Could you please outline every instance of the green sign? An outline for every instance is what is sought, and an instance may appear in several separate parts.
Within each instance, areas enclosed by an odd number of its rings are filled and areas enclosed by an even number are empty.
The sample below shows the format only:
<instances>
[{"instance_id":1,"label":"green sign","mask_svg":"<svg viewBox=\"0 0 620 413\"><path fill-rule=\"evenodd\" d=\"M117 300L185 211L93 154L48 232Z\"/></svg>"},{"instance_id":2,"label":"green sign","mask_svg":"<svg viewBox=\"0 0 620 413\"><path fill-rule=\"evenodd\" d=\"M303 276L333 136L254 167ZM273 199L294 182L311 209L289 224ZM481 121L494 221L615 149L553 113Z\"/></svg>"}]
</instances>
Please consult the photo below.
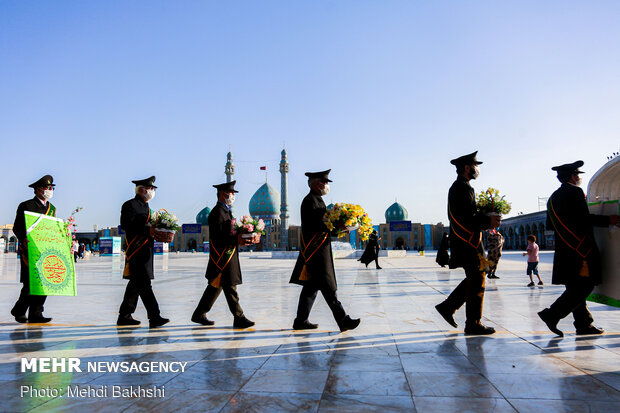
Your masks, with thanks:
<instances>
[{"instance_id":1,"label":"green sign","mask_svg":"<svg viewBox=\"0 0 620 413\"><path fill-rule=\"evenodd\" d=\"M27 231L28 249L28 260L30 279L30 295L37 295L76 296L76 289L74 261L71 251L72 240L66 228L66 224L61 219L45 215L25 211L25 220Z\"/></svg>"}]
</instances>

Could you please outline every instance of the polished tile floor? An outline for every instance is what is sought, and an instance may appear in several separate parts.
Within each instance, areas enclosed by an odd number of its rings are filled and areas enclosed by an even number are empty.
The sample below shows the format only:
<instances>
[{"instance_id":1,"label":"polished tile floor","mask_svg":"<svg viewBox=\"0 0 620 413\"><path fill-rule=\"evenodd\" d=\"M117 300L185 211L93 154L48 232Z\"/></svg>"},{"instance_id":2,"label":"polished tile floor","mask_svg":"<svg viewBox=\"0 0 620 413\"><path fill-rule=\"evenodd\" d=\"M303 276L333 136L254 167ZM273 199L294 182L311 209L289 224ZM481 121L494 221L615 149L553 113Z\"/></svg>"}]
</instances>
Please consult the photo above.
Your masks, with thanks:
<instances>
[{"instance_id":1,"label":"polished tile floor","mask_svg":"<svg viewBox=\"0 0 620 413\"><path fill-rule=\"evenodd\" d=\"M9 312L19 292L17 261L14 254L0 255L0 411L153 412L181 411L248 412L488 412L611 412L620 410L620 309L590 304L596 324L606 329L604 336L575 337L571 319L564 319L559 325L566 337L557 339L535 315L559 295L563 287L549 285L552 255L543 252L540 267L545 287L528 288L524 259L517 253L506 253L498 270L499 280L488 280L483 321L499 330L493 337L465 337L460 329L452 329L433 309L463 277L462 271L438 268L432 254L381 260L383 270L367 269L353 259L336 260L340 299L349 314L363 319L359 329L340 334L322 297L317 299L310 320L320 324L318 331L291 331L300 287L287 283L294 260L273 260L262 254L243 255L241 260L244 282L239 292L246 315L257 323L253 329L235 330L223 296L208 316L217 322L215 327L201 327L188 321L206 283L204 272L208 258L202 254L173 254L157 257L154 287L164 315L173 321L161 329L115 327L117 311L125 287L119 258L94 257L78 262L78 297L48 297L45 314L54 318L50 325L24 325L15 323ZM78 357L83 365L92 361L187 362L185 372L119 373L104 372L60 373L20 373L20 359L36 357ZM24 387L37 389L77 387L85 389L136 386L165 388L165 397L76 398L21 394ZM135 317L148 324L141 303ZM464 308L455 315L460 326L464 325Z\"/></svg>"}]
</instances>

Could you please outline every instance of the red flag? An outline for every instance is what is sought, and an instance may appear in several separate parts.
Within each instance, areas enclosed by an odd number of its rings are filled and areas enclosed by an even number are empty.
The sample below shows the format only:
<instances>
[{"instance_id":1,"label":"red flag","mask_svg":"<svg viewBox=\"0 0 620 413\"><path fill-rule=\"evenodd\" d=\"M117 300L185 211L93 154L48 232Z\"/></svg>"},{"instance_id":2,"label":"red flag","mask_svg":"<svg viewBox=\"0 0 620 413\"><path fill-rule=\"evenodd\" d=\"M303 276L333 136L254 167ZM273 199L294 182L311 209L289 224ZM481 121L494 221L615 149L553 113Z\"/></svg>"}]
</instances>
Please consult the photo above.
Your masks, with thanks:
<instances>
[{"instance_id":1,"label":"red flag","mask_svg":"<svg viewBox=\"0 0 620 413\"><path fill-rule=\"evenodd\" d=\"M261 165L260 170L266 170L266 166L262 166Z\"/></svg>"}]
</instances>

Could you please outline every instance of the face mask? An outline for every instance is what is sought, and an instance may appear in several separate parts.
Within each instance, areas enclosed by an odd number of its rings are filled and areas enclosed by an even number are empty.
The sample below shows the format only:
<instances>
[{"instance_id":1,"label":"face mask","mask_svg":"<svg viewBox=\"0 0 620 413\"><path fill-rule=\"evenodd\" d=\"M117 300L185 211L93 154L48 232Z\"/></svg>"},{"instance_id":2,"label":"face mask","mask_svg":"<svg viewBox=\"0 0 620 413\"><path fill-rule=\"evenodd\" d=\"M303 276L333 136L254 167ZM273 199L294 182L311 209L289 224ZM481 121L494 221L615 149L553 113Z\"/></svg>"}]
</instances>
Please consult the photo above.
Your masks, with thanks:
<instances>
[{"instance_id":1,"label":"face mask","mask_svg":"<svg viewBox=\"0 0 620 413\"><path fill-rule=\"evenodd\" d=\"M147 203L155 197L155 190L153 189L149 189L144 192L144 197L146 201Z\"/></svg>"},{"instance_id":2,"label":"face mask","mask_svg":"<svg viewBox=\"0 0 620 413\"><path fill-rule=\"evenodd\" d=\"M325 196L326 195L330 192L330 188L329 184L325 184L323 188L323 189L320 190L321 196Z\"/></svg>"},{"instance_id":3,"label":"face mask","mask_svg":"<svg viewBox=\"0 0 620 413\"><path fill-rule=\"evenodd\" d=\"M580 176L577 176L577 178L575 182L576 187L577 186L581 186L582 180Z\"/></svg>"},{"instance_id":4,"label":"face mask","mask_svg":"<svg viewBox=\"0 0 620 413\"><path fill-rule=\"evenodd\" d=\"M232 205L235 201L235 195L234 193L230 193L225 200L226 205Z\"/></svg>"},{"instance_id":5,"label":"face mask","mask_svg":"<svg viewBox=\"0 0 620 413\"><path fill-rule=\"evenodd\" d=\"M480 173L479 167L476 165L471 169L470 170L470 175L469 173L470 179L476 179L479 177Z\"/></svg>"},{"instance_id":6,"label":"face mask","mask_svg":"<svg viewBox=\"0 0 620 413\"><path fill-rule=\"evenodd\" d=\"M45 189L42 195L44 199L48 200L52 198L54 193L53 190Z\"/></svg>"}]
</instances>

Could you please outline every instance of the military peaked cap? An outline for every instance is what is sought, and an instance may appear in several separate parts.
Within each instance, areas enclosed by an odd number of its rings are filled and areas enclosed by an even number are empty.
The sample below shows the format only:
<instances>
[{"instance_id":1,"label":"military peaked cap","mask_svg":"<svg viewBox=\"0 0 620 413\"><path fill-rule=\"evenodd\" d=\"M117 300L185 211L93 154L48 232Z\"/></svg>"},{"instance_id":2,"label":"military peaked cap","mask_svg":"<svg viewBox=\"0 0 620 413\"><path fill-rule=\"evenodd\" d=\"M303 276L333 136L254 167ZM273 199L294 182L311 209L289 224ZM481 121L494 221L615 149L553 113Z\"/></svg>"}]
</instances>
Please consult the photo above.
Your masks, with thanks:
<instances>
[{"instance_id":1,"label":"military peaked cap","mask_svg":"<svg viewBox=\"0 0 620 413\"><path fill-rule=\"evenodd\" d=\"M236 180L233 181L212 186L218 190L218 191L239 193L236 191L234 187L236 183Z\"/></svg>"},{"instance_id":2,"label":"military peaked cap","mask_svg":"<svg viewBox=\"0 0 620 413\"><path fill-rule=\"evenodd\" d=\"M140 180L132 180L132 181L136 186L140 186L157 188L154 184L156 178L155 176L151 176L151 177Z\"/></svg>"},{"instance_id":3,"label":"military peaked cap","mask_svg":"<svg viewBox=\"0 0 620 413\"><path fill-rule=\"evenodd\" d=\"M580 167L584 165L584 163L581 159L577 161L569 164L565 164L557 166L552 167L552 170L559 172L557 173L559 174L563 173L578 174L584 173L584 171L579 170Z\"/></svg>"},{"instance_id":4,"label":"military peaked cap","mask_svg":"<svg viewBox=\"0 0 620 413\"><path fill-rule=\"evenodd\" d=\"M330 174L331 168L327 170L318 172L306 172L305 175L310 179L316 179L314 178L325 180L328 182L333 182L328 178L329 172Z\"/></svg>"},{"instance_id":5,"label":"military peaked cap","mask_svg":"<svg viewBox=\"0 0 620 413\"><path fill-rule=\"evenodd\" d=\"M483 162L477 160L476 157L478 151L474 152L451 160L450 163L458 167L458 166L473 165L482 164Z\"/></svg>"},{"instance_id":6,"label":"military peaked cap","mask_svg":"<svg viewBox=\"0 0 620 413\"><path fill-rule=\"evenodd\" d=\"M35 182L29 185L30 188L34 188L50 186L55 186L55 184L53 184L53 177L50 175L46 175L41 178Z\"/></svg>"}]
</instances>

